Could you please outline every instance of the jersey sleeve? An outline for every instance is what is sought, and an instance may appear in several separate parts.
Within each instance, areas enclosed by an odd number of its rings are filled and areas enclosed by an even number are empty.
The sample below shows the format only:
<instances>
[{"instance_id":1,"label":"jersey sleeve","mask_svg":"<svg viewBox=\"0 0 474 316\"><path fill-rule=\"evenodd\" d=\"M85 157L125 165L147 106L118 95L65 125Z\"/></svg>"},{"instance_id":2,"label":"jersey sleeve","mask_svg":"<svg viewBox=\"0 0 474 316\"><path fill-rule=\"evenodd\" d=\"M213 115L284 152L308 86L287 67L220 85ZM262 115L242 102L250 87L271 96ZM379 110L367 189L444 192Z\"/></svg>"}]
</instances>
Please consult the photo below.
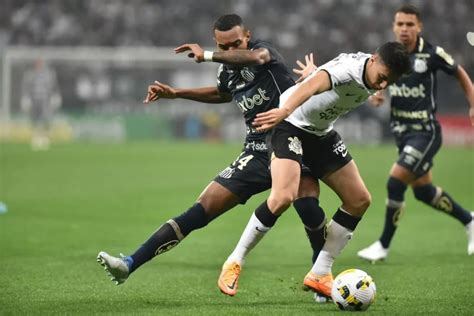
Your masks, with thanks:
<instances>
[{"instance_id":1,"label":"jersey sleeve","mask_svg":"<svg viewBox=\"0 0 474 316\"><path fill-rule=\"evenodd\" d=\"M446 52L442 47L438 46L435 48L434 61L434 65L435 69L440 69L444 72L450 75L454 75L457 71L458 65L454 60L451 55Z\"/></svg>"},{"instance_id":2,"label":"jersey sleeve","mask_svg":"<svg viewBox=\"0 0 474 316\"><path fill-rule=\"evenodd\" d=\"M326 71L329 75L331 82L332 88L351 81L353 77L352 71L348 64L336 58L336 59L318 68L318 70L322 70Z\"/></svg>"},{"instance_id":3,"label":"jersey sleeve","mask_svg":"<svg viewBox=\"0 0 474 316\"><path fill-rule=\"evenodd\" d=\"M282 58L276 49L268 42L263 41L259 41L251 48L254 50L262 48L264 48L268 50L270 54L270 61L264 65L261 66L264 66L269 65L274 63L283 62Z\"/></svg>"},{"instance_id":4,"label":"jersey sleeve","mask_svg":"<svg viewBox=\"0 0 474 316\"><path fill-rule=\"evenodd\" d=\"M217 87L219 91L224 93L231 94L231 92L228 88L227 85L228 79L228 75L226 71L224 69L224 65L222 64L220 64L217 73Z\"/></svg>"}]
</instances>

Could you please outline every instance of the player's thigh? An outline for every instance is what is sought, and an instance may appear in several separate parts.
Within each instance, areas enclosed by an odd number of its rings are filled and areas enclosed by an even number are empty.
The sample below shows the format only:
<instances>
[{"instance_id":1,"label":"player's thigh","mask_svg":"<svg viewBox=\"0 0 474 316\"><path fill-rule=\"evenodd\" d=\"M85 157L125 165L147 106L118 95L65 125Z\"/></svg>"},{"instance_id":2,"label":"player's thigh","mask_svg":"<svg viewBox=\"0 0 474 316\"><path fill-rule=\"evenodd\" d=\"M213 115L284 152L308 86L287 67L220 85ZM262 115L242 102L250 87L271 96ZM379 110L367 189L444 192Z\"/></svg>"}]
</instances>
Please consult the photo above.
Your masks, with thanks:
<instances>
[{"instance_id":1,"label":"player's thigh","mask_svg":"<svg viewBox=\"0 0 474 316\"><path fill-rule=\"evenodd\" d=\"M240 198L235 194L221 184L213 180L203 191L200 195L197 200L203 207L207 215L213 218L218 216L240 203Z\"/></svg>"},{"instance_id":2,"label":"player's thigh","mask_svg":"<svg viewBox=\"0 0 474 316\"><path fill-rule=\"evenodd\" d=\"M356 215L362 215L370 204L371 198L370 194L364 182L354 161L353 160L341 168L327 175L322 179L339 197L343 203L343 207L347 208L348 211Z\"/></svg>"},{"instance_id":3,"label":"player's thigh","mask_svg":"<svg viewBox=\"0 0 474 316\"><path fill-rule=\"evenodd\" d=\"M272 187L270 195L267 201L269 209L276 215L282 214L297 197L301 169L299 163L293 160L284 158L274 158L271 163Z\"/></svg>"},{"instance_id":4,"label":"player's thigh","mask_svg":"<svg viewBox=\"0 0 474 316\"><path fill-rule=\"evenodd\" d=\"M269 189L271 186L271 177L269 167L269 160L266 152L258 152L245 150L227 167L223 170L214 178L214 182L219 184L238 198L238 203L243 204L252 196ZM218 199L213 197L212 200Z\"/></svg>"},{"instance_id":5,"label":"player's thigh","mask_svg":"<svg viewBox=\"0 0 474 316\"><path fill-rule=\"evenodd\" d=\"M408 180L408 184L427 174L433 166L433 158L440 149L442 141L440 131L436 128L432 133L422 132L411 133L403 136L397 142L399 152L399 156L396 164L401 167L409 171L413 175L404 177L404 179ZM397 172L402 178L404 175L404 171L402 168L399 168L392 170L395 177Z\"/></svg>"},{"instance_id":6,"label":"player's thigh","mask_svg":"<svg viewBox=\"0 0 474 316\"><path fill-rule=\"evenodd\" d=\"M290 123L283 121L273 129L270 142L271 167L272 185L272 190L268 201L268 205L272 211L280 212L285 210L287 206L295 200L298 193L298 188L300 183L301 165L303 155L301 139L301 131Z\"/></svg>"}]
</instances>

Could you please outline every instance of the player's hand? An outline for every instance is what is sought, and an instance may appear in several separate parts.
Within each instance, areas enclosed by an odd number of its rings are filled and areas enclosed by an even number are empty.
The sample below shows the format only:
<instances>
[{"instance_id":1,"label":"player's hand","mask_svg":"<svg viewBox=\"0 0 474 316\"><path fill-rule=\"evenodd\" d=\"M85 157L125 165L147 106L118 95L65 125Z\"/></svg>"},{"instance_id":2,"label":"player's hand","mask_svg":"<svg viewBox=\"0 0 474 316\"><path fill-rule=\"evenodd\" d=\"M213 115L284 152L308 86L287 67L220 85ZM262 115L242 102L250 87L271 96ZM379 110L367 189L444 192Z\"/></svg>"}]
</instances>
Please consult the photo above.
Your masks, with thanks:
<instances>
[{"instance_id":1,"label":"player's hand","mask_svg":"<svg viewBox=\"0 0 474 316\"><path fill-rule=\"evenodd\" d=\"M174 49L174 50L176 54L188 51L191 51L188 55L189 58L194 58L194 60L198 63L203 62L204 60L204 51L200 46L199 44L184 44L180 46Z\"/></svg>"},{"instance_id":2,"label":"player's hand","mask_svg":"<svg viewBox=\"0 0 474 316\"><path fill-rule=\"evenodd\" d=\"M310 55L305 55L305 60L306 64L305 64L299 60L296 61L297 65L301 68L294 68L293 71L296 74L300 76L296 81L296 83L302 82L305 78L309 76L311 73L317 69L317 67L314 63L313 53L308 54Z\"/></svg>"},{"instance_id":3,"label":"player's hand","mask_svg":"<svg viewBox=\"0 0 474 316\"><path fill-rule=\"evenodd\" d=\"M384 102L385 101L385 97L384 90L379 90L374 94L369 97L368 100L371 105L377 107L381 106Z\"/></svg>"},{"instance_id":4,"label":"player's hand","mask_svg":"<svg viewBox=\"0 0 474 316\"><path fill-rule=\"evenodd\" d=\"M266 112L258 113L252 124L256 129L257 131L262 132L271 129L287 117L288 117L289 113L287 109L283 108L276 108Z\"/></svg>"},{"instance_id":5,"label":"player's hand","mask_svg":"<svg viewBox=\"0 0 474 316\"><path fill-rule=\"evenodd\" d=\"M143 102L145 104L158 100L160 98L168 99L172 99L176 98L176 90L169 86L158 81L155 81L154 84L148 86L147 93L146 97Z\"/></svg>"}]
</instances>

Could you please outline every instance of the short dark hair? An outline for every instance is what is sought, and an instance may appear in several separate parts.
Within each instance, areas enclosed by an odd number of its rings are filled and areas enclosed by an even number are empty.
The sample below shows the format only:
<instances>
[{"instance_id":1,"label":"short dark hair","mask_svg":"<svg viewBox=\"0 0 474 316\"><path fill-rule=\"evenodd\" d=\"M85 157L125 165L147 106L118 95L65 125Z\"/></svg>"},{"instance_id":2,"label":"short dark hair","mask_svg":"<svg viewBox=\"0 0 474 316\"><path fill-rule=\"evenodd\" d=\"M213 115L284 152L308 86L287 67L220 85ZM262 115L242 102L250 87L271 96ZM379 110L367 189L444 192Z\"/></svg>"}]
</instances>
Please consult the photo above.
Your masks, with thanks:
<instances>
[{"instance_id":1,"label":"short dark hair","mask_svg":"<svg viewBox=\"0 0 474 316\"><path fill-rule=\"evenodd\" d=\"M387 42L378 48L376 52L380 57L383 64L387 66L392 74L399 76L411 72L411 64L409 54L405 46L400 43L396 42Z\"/></svg>"},{"instance_id":2,"label":"short dark hair","mask_svg":"<svg viewBox=\"0 0 474 316\"><path fill-rule=\"evenodd\" d=\"M243 23L242 19L239 15L235 14L228 14L222 16L218 18L214 24L214 30L223 31L227 31L235 27L236 26L241 26L243 29Z\"/></svg>"},{"instance_id":3,"label":"short dark hair","mask_svg":"<svg viewBox=\"0 0 474 316\"><path fill-rule=\"evenodd\" d=\"M416 6L409 4L405 4L398 8L399 9L395 12L397 13L401 12L402 13L408 14L412 14L416 16L419 21L421 21L421 15L420 11Z\"/></svg>"}]
</instances>

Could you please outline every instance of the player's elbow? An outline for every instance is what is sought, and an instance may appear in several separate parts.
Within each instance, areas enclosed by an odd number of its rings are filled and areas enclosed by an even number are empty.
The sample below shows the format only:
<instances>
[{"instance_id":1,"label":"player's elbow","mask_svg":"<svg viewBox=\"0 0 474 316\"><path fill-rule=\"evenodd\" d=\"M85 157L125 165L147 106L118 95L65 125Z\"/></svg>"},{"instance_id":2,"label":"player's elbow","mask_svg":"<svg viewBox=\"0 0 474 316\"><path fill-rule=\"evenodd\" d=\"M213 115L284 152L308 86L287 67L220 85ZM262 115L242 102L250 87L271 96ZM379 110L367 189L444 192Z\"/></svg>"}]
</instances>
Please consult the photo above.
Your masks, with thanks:
<instances>
[{"instance_id":1,"label":"player's elbow","mask_svg":"<svg viewBox=\"0 0 474 316\"><path fill-rule=\"evenodd\" d=\"M270 60L271 59L269 51L266 49L260 49L252 52L252 55L253 63L257 65L262 65L268 63Z\"/></svg>"}]
</instances>

